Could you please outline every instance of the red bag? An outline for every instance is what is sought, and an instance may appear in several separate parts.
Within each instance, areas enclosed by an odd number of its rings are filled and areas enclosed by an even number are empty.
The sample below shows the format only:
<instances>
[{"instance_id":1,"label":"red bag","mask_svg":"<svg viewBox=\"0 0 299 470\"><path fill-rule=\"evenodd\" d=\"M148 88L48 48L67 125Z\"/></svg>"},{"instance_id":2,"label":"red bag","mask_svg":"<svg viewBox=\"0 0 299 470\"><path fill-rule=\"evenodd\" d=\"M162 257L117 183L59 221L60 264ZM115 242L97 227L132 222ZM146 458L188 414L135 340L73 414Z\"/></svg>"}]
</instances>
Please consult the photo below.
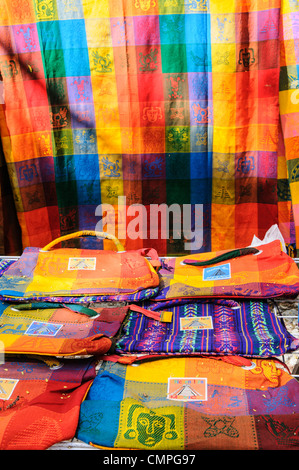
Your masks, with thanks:
<instances>
[{"instance_id":1,"label":"red bag","mask_svg":"<svg viewBox=\"0 0 299 470\"><path fill-rule=\"evenodd\" d=\"M56 443L73 438L77 428L81 403L85 397L96 375L94 363L90 360L59 360L41 361L32 359L22 362L11 359L0 366L0 450L45 450Z\"/></svg>"}]
</instances>

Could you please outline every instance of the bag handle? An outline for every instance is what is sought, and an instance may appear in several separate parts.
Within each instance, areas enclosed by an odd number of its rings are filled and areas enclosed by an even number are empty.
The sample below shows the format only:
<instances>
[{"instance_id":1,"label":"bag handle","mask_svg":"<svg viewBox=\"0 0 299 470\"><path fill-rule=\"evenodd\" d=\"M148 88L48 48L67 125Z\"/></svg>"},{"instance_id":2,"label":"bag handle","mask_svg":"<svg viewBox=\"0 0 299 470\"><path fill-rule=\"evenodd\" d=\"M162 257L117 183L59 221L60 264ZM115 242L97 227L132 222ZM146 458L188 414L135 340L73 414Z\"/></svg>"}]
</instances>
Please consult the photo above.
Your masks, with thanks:
<instances>
[{"instance_id":1,"label":"bag handle","mask_svg":"<svg viewBox=\"0 0 299 470\"><path fill-rule=\"evenodd\" d=\"M54 240L48 244L43 248L39 251L46 251L50 250L53 246L63 241L85 236L93 236L97 237L104 238L111 240L115 243L118 252L119 251L125 251L125 250L123 246L118 239L114 236L105 232L91 231L86 230L84 231L80 231L60 237Z\"/></svg>"},{"instance_id":2,"label":"bag handle","mask_svg":"<svg viewBox=\"0 0 299 470\"><path fill-rule=\"evenodd\" d=\"M203 261L198 261L190 259L185 259L182 263L187 265L194 266L206 266L216 264L223 261L238 257L245 256L251 254L255 254L259 253L259 249L252 247L247 247L249 248L244 248L232 250L221 255L215 257L211 259Z\"/></svg>"}]
</instances>

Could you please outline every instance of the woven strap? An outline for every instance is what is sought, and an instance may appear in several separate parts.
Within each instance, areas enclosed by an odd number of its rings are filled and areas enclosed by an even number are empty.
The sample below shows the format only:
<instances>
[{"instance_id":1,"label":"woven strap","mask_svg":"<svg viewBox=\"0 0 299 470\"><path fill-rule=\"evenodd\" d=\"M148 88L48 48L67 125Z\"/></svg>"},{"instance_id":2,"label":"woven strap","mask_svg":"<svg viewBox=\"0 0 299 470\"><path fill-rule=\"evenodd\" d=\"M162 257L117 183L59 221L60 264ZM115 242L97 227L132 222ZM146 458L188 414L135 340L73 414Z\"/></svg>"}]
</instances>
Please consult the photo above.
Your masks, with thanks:
<instances>
[{"instance_id":1,"label":"woven strap","mask_svg":"<svg viewBox=\"0 0 299 470\"><path fill-rule=\"evenodd\" d=\"M119 251L125 251L125 250L123 246L118 239L114 236L105 232L89 231L80 231L78 232L77 232L60 237L54 240L41 249L41 251L47 251L49 250L54 246L62 241L64 241L80 237L89 236L91 236L99 238L103 238L111 240L115 243L118 252Z\"/></svg>"}]
</instances>

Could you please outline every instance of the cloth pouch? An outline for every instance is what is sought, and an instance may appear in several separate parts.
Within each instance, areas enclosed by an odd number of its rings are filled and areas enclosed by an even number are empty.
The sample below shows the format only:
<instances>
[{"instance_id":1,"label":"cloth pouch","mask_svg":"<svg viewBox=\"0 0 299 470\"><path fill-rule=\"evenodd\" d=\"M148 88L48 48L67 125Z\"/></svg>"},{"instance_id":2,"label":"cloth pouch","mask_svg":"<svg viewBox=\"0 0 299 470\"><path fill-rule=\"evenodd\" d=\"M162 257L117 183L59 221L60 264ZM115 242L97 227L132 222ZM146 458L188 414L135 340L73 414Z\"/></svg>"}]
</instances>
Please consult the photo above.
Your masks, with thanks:
<instances>
[{"instance_id":1,"label":"cloth pouch","mask_svg":"<svg viewBox=\"0 0 299 470\"><path fill-rule=\"evenodd\" d=\"M146 315L159 323L163 321L170 321L169 315L157 312L152 312L147 309L143 309L135 305L102 307L97 306L89 307L75 304L41 303L37 302L32 304L26 303L16 304L0 302L0 341L6 354L35 354L51 356L58 356L93 355L100 356L109 352L114 344L113 338L120 333L123 322L133 309L137 310L140 315Z\"/></svg>"},{"instance_id":2,"label":"cloth pouch","mask_svg":"<svg viewBox=\"0 0 299 470\"><path fill-rule=\"evenodd\" d=\"M161 313L166 311L170 313L171 322L160 322L135 311L130 311L123 326L121 335L116 343L115 352L119 354L158 354L168 355L179 354L183 355L198 354L236 355L267 357L278 356L299 349L299 340L292 336L277 317L266 301L246 300L236 302L223 300L214 301L211 299L205 302L195 301L170 301L163 306L156 302L154 307ZM153 302L149 301L142 304L148 308L152 308Z\"/></svg>"},{"instance_id":3,"label":"cloth pouch","mask_svg":"<svg viewBox=\"0 0 299 470\"><path fill-rule=\"evenodd\" d=\"M74 437L78 423L80 406L96 374L94 362L90 359L80 360L46 360L42 361L32 358L23 361L18 358L4 361L0 366L0 450L44 450L57 443Z\"/></svg>"},{"instance_id":4,"label":"cloth pouch","mask_svg":"<svg viewBox=\"0 0 299 470\"><path fill-rule=\"evenodd\" d=\"M8 301L35 300L60 301L70 296L74 301L90 301L113 300L137 301L156 294L159 283L159 279L156 269L160 264L157 252L153 249L146 249L123 251L123 247L117 239L106 233L82 231L55 240L42 249L31 247L26 248L20 258L13 263L6 263L2 270L2 275L0 279L0 295L2 299ZM115 242L118 251L70 248L53 248L56 244L84 236L104 236Z\"/></svg>"},{"instance_id":5,"label":"cloth pouch","mask_svg":"<svg viewBox=\"0 0 299 470\"><path fill-rule=\"evenodd\" d=\"M251 298L296 297L299 292L299 270L294 260L283 251L279 239L255 248L253 247L236 250L197 254L173 258L166 258L162 263L162 267L159 271L160 279L159 291L153 300L158 301L180 298L196 298L200 297L211 298Z\"/></svg>"},{"instance_id":6,"label":"cloth pouch","mask_svg":"<svg viewBox=\"0 0 299 470\"><path fill-rule=\"evenodd\" d=\"M0 307L0 339L6 354L35 354L60 356L87 355L100 355L108 352L112 344L112 338L117 334L124 319L128 312L128 307L113 307L109 308L99 307L81 309L80 306L65 306L58 304L14 304L1 302ZM90 316L86 315L88 311ZM74 307L75 311L70 308Z\"/></svg>"},{"instance_id":7,"label":"cloth pouch","mask_svg":"<svg viewBox=\"0 0 299 470\"><path fill-rule=\"evenodd\" d=\"M251 366L246 368L209 358L188 357L161 359L141 362L137 365L127 365L111 362L103 363L85 399L81 405L79 423L76 435L81 440L99 448L136 449L144 449L149 451L168 450L299 450L298 424L299 384L283 367L279 361L262 359L253 360Z\"/></svg>"}]
</instances>

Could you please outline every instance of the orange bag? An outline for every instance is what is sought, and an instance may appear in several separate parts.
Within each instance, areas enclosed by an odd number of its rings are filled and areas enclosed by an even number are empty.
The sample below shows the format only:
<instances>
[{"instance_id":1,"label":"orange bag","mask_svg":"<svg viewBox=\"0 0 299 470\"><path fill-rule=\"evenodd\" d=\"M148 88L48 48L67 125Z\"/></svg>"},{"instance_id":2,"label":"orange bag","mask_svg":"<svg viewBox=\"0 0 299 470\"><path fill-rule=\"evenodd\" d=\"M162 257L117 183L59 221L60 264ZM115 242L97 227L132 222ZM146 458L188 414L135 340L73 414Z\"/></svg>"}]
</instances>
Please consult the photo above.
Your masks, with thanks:
<instances>
[{"instance_id":1,"label":"orange bag","mask_svg":"<svg viewBox=\"0 0 299 470\"><path fill-rule=\"evenodd\" d=\"M159 278L155 268L160 265L157 252L153 249L146 249L125 251L119 241L114 236L101 232L81 231L55 240L43 248L26 248L19 260L9 266L0 279L0 295L3 300L44 300L59 301L64 297L81 298L87 297L95 301L100 300L138 300L150 297L156 293L159 282ZM58 248L52 249L57 243L83 236L92 236L108 238L114 242L118 251L70 248Z\"/></svg>"}]
</instances>

